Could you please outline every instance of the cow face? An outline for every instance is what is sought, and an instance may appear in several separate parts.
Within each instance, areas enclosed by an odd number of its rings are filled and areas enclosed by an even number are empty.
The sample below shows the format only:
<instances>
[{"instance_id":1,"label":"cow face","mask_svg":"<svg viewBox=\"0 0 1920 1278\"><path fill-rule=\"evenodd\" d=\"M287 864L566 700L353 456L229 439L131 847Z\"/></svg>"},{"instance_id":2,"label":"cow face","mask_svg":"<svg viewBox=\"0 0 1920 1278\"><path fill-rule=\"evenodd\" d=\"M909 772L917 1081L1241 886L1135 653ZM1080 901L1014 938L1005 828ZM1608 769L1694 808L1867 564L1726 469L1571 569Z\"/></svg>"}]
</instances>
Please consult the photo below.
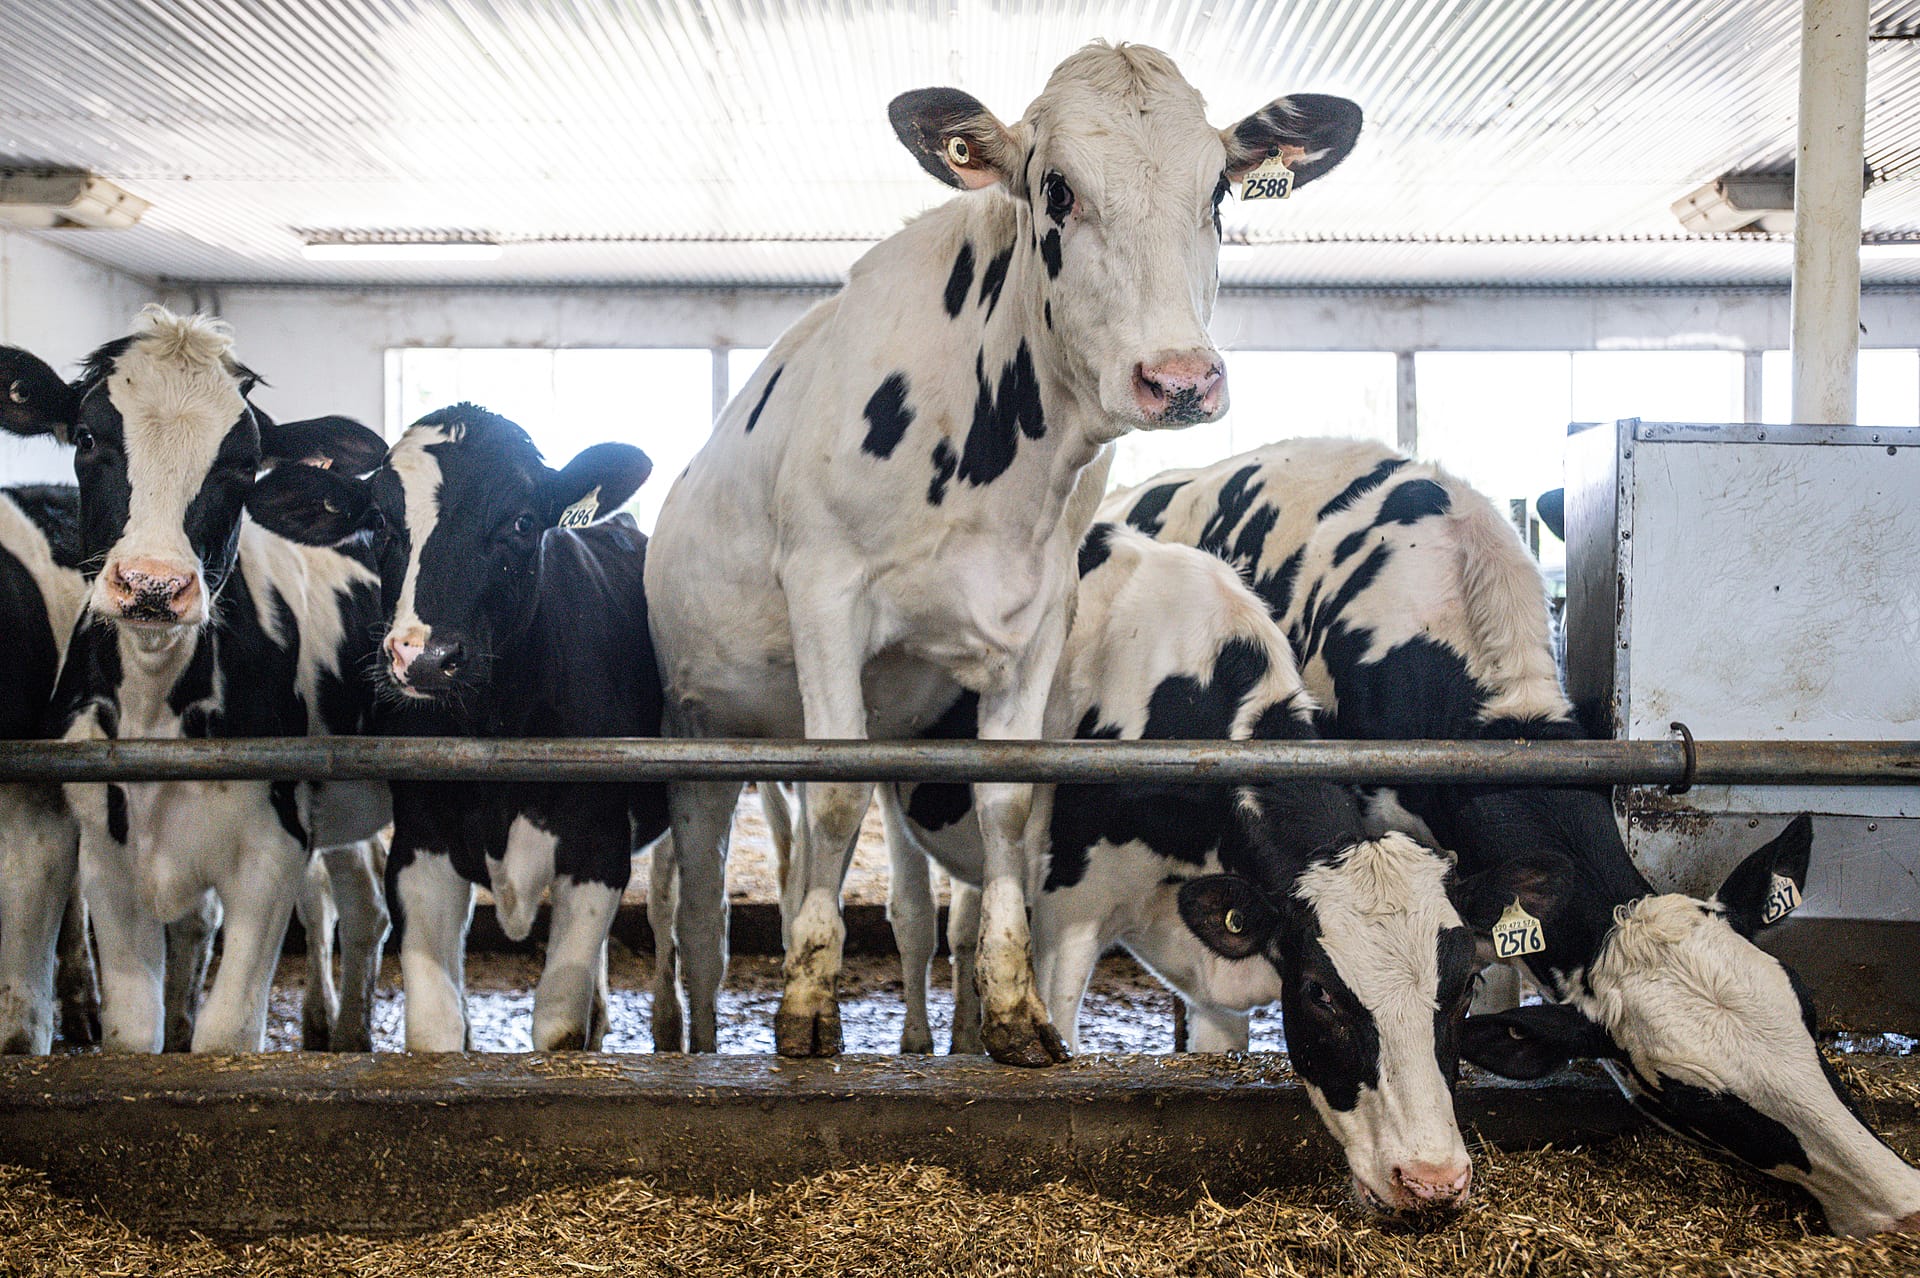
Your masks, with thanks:
<instances>
[{"instance_id":1,"label":"cow face","mask_svg":"<svg viewBox=\"0 0 1920 1278\"><path fill-rule=\"evenodd\" d=\"M67 386L44 363L23 351L0 348L0 381L10 387L4 425L18 434L57 434L73 445L80 494L82 545L92 582L87 608L96 617L136 628L157 641L203 624L237 557L241 512L261 465L285 458L354 465L379 438L352 423L338 433L306 429L311 422L284 429L257 417L244 398L257 379L231 357L231 336L225 324L203 316L179 317L156 305L142 311L140 331L104 346L90 357L79 380Z\"/></svg>"},{"instance_id":2,"label":"cow face","mask_svg":"<svg viewBox=\"0 0 1920 1278\"><path fill-rule=\"evenodd\" d=\"M388 625L383 647L385 685L401 698L452 698L491 684L496 654L523 636L535 615L541 542L555 527L582 525L614 512L631 497L652 469L644 452L623 444L600 444L585 450L560 472L547 468L525 430L503 418L466 403L428 415L408 429L375 473L361 481L301 467L263 479L251 506L260 522L298 540L328 545L370 534L377 540Z\"/></svg>"},{"instance_id":3,"label":"cow face","mask_svg":"<svg viewBox=\"0 0 1920 1278\"><path fill-rule=\"evenodd\" d=\"M1179 896L1183 920L1209 948L1224 959L1264 964L1278 976L1288 1052L1321 1117L1345 1150L1358 1200L1375 1211L1397 1212L1459 1207L1468 1199L1472 1167L1455 1120L1452 1087L1457 1068L1458 1035L1474 985L1474 940L1446 896L1446 861L1396 833L1317 858L1293 880L1290 893L1279 897L1236 875L1214 875L1184 884Z\"/></svg>"},{"instance_id":4,"label":"cow face","mask_svg":"<svg viewBox=\"0 0 1920 1278\"><path fill-rule=\"evenodd\" d=\"M1221 202L1233 184L1272 155L1290 160L1296 187L1333 169L1352 149L1361 125L1361 109L1345 99L1305 94L1280 99L1225 130L1206 122L1203 100L1163 53L1141 46L1094 44L1063 61L1022 120L1008 128L973 97L954 89L929 89L901 95L889 107L896 133L929 173L955 187L999 190L1018 207L1015 252L1023 270L1030 330L1049 329L1066 376L1095 396L1105 416L1121 427L1174 427L1217 418L1227 407L1224 365L1207 332L1217 281Z\"/></svg>"},{"instance_id":5,"label":"cow face","mask_svg":"<svg viewBox=\"0 0 1920 1278\"><path fill-rule=\"evenodd\" d=\"M1666 1129L1812 1191L1836 1233L1857 1235L1892 1230L1920 1232L1920 1175L1870 1132L1815 1046L1813 1006L1793 972L1752 943L1777 875L1804 886L1811 839L1810 821L1803 816L1738 867L1710 901L1674 894L1649 896L1619 907L1590 968L1564 983L1568 1001L1469 1020L1462 1049L1467 1059L1504 1076L1537 1078L1576 1057L1599 1059L1637 1107ZM1578 906L1562 898L1559 876L1526 889L1529 900L1550 919ZM1482 925L1494 911L1492 902L1468 909Z\"/></svg>"}]
</instances>

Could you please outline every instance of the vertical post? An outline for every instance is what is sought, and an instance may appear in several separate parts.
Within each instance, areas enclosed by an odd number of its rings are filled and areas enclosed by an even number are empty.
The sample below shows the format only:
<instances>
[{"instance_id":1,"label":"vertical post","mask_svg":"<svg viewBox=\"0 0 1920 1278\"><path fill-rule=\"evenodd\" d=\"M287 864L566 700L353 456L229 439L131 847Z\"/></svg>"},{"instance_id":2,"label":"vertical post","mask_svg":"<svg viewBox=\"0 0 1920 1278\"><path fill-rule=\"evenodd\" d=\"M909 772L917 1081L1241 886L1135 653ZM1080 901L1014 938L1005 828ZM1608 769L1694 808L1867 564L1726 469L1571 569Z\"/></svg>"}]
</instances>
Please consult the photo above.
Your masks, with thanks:
<instances>
[{"instance_id":1,"label":"vertical post","mask_svg":"<svg viewBox=\"0 0 1920 1278\"><path fill-rule=\"evenodd\" d=\"M716 346L711 349L711 419L716 422L730 398L729 347Z\"/></svg>"},{"instance_id":2,"label":"vertical post","mask_svg":"<svg viewBox=\"0 0 1920 1278\"><path fill-rule=\"evenodd\" d=\"M1398 351L1396 355L1396 442L1399 450L1410 455L1417 454L1418 445L1417 402L1417 388L1415 372L1415 354L1410 351Z\"/></svg>"},{"instance_id":3,"label":"vertical post","mask_svg":"<svg viewBox=\"0 0 1920 1278\"><path fill-rule=\"evenodd\" d=\"M1764 351L1748 349L1742 352L1743 367L1742 422L1757 423L1763 420L1764 393L1763 388Z\"/></svg>"},{"instance_id":4,"label":"vertical post","mask_svg":"<svg viewBox=\"0 0 1920 1278\"><path fill-rule=\"evenodd\" d=\"M1859 272L1868 0L1803 0L1799 94L1798 150L1795 183L1795 251L1791 304L1794 422L1826 424L1850 423L1855 419L1859 315Z\"/></svg>"}]
</instances>

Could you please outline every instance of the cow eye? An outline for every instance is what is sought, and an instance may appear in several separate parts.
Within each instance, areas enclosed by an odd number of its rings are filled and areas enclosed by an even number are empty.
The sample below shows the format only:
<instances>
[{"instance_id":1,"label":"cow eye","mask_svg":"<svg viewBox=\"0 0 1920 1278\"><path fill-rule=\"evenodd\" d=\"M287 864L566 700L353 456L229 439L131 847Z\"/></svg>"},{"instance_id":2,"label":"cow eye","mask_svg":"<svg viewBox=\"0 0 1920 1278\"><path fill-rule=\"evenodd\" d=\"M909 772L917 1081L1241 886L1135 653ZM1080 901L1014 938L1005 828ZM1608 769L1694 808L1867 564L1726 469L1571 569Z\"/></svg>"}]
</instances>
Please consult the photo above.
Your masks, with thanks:
<instances>
[{"instance_id":1,"label":"cow eye","mask_svg":"<svg viewBox=\"0 0 1920 1278\"><path fill-rule=\"evenodd\" d=\"M84 452L91 451L97 442L92 432L84 427L79 427L71 434L71 442L77 451Z\"/></svg>"},{"instance_id":2,"label":"cow eye","mask_svg":"<svg viewBox=\"0 0 1920 1278\"><path fill-rule=\"evenodd\" d=\"M1047 216L1056 223L1063 223L1072 212L1075 200L1074 192L1058 171L1049 171L1045 177L1044 188Z\"/></svg>"},{"instance_id":3,"label":"cow eye","mask_svg":"<svg viewBox=\"0 0 1920 1278\"><path fill-rule=\"evenodd\" d=\"M530 535L535 529L537 524L535 516L529 512L523 512L514 521L512 527L515 533L522 536Z\"/></svg>"},{"instance_id":4,"label":"cow eye","mask_svg":"<svg viewBox=\"0 0 1920 1278\"><path fill-rule=\"evenodd\" d=\"M1303 998L1321 1010L1332 1011L1335 1007L1335 1001L1330 991L1318 981L1308 977L1302 984L1301 990Z\"/></svg>"}]
</instances>

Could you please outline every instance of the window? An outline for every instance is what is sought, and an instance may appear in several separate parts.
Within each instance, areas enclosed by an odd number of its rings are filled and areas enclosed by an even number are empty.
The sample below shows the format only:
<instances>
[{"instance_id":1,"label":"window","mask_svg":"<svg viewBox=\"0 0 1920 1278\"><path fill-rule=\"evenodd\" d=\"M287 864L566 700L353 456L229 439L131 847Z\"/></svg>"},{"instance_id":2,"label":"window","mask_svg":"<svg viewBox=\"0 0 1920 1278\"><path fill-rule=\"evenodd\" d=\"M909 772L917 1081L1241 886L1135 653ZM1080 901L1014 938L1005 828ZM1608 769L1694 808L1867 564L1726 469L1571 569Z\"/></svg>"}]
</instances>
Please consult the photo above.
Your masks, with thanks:
<instances>
[{"instance_id":1,"label":"window","mask_svg":"<svg viewBox=\"0 0 1920 1278\"><path fill-rule=\"evenodd\" d=\"M1743 418L1743 355L1729 351L1581 351L1572 353L1572 421L1611 421L1632 417L1653 421L1702 422L1736 422Z\"/></svg>"},{"instance_id":2,"label":"window","mask_svg":"<svg viewBox=\"0 0 1920 1278\"><path fill-rule=\"evenodd\" d=\"M652 476L626 507L644 531L651 532L669 487L705 441L711 429L713 372L711 351L703 348L545 350L458 348L390 350L389 438L430 411L466 400L506 417L525 428L551 467L559 468L584 448L600 442L626 442L642 448L654 463Z\"/></svg>"},{"instance_id":3,"label":"window","mask_svg":"<svg viewBox=\"0 0 1920 1278\"><path fill-rule=\"evenodd\" d=\"M768 348L741 348L730 348L727 353L729 399L738 396L756 371L766 355Z\"/></svg>"},{"instance_id":4,"label":"window","mask_svg":"<svg viewBox=\"0 0 1920 1278\"><path fill-rule=\"evenodd\" d=\"M1856 418L1861 425L1920 426L1920 351L1879 349L1859 351ZM1784 424L1792 420L1792 365L1789 351L1766 351L1762 358L1762 422Z\"/></svg>"},{"instance_id":5,"label":"window","mask_svg":"<svg viewBox=\"0 0 1920 1278\"><path fill-rule=\"evenodd\" d=\"M1234 351L1227 354L1230 411L1221 421L1174 430L1129 432L1118 443L1110 482L1115 486L1133 486L1166 469L1200 467L1284 438L1321 435L1374 439L1391 446L1396 438L1395 356L1389 352Z\"/></svg>"}]
</instances>

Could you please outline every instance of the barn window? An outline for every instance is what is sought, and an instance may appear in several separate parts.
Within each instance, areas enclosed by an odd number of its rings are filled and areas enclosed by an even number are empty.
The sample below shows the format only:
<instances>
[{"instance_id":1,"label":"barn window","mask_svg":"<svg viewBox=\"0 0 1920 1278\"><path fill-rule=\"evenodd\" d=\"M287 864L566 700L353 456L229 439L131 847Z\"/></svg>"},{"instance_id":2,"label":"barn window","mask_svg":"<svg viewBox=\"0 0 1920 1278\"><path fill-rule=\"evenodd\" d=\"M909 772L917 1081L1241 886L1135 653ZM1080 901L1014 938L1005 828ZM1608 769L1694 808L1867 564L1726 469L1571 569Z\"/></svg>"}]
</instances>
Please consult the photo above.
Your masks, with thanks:
<instances>
[{"instance_id":1,"label":"barn window","mask_svg":"<svg viewBox=\"0 0 1920 1278\"><path fill-rule=\"evenodd\" d=\"M1910 349L1864 349L1859 352L1856 421L1862 425L1920 426L1920 352ZM1792 417L1791 355L1786 351L1766 351L1762 358L1762 422L1789 423Z\"/></svg>"}]
</instances>

